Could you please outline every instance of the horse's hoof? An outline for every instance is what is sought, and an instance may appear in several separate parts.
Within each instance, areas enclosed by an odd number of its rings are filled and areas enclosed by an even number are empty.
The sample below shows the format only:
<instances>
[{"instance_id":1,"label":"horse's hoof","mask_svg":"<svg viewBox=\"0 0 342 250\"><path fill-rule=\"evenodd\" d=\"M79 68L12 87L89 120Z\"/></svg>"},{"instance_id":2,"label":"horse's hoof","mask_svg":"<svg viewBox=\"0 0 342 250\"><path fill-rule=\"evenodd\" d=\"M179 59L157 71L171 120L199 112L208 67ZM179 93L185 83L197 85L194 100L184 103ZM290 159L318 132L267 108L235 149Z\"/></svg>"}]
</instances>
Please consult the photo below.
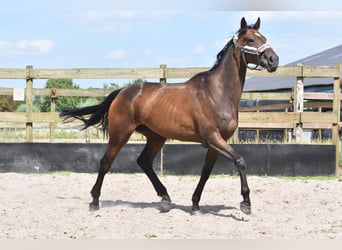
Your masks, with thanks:
<instances>
[{"instance_id":1,"label":"horse's hoof","mask_svg":"<svg viewBox=\"0 0 342 250\"><path fill-rule=\"evenodd\" d=\"M195 209L197 210L192 210L190 213L191 216L199 215L202 214L201 210L199 209Z\"/></svg>"},{"instance_id":2,"label":"horse's hoof","mask_svg":"<svg viewBox=\"0 0 342 250\"><path fill-rule=\"evenodd\" d=\"M161 205L160 210L161 213L165 213L169 212L172 208L172 206L171 202L166 200L162 200L160 204Z\"/></svg>"},{"instance_id":3,"label":"horse's hoof","mask_svg":"<svg viewBox=\"0 0 342 250\"><path fill-rule=\"evenodd\" d=\"M100 206L99 208L99 204L89 203L89 211L95 211L99 210Z\"/></svg>"},{"instance_id":4,"label":"horse's hoof","mask_svg":"<svg viewBox=\"0 0 342 250\"><path fill-rule=\"evenodd\" d=\"M192 209L190 213L190 215L196 215L201 214L200 206L199 206L198 202L193 202Z\"/></svg>"},{"instance_id":5,"label":"horse's hoof","mask_svg":"<svg viewBox=\"0 0 342 250\"><path fill-rule=\"evenodd\" d=\"M247 203L243 202L241 202L240 205L240 209L243 213L247 214L251 214L251 205Z\"/></svg>"}]
</instances>

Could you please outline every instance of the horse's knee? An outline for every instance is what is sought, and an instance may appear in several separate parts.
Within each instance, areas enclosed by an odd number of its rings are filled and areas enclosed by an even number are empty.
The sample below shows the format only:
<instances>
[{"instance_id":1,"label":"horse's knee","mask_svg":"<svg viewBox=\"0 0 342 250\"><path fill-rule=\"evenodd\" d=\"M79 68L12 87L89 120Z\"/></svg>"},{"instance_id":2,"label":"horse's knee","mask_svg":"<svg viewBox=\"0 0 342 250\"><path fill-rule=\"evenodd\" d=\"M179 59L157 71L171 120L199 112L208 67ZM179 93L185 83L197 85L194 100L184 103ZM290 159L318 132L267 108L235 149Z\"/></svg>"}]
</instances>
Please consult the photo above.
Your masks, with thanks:
<instances>
[{"instance_id":1,"label":"horse's knee","mask_svg":"<svg viewBox=\"0 0 342 250\"><path fill-rule=\"evenodd\" d=\"M246 169L247 165L243 157L239 157L241 158L238 158L235 162L236 165L239 169L244 170Z\"/></svg>"}]
</instances>

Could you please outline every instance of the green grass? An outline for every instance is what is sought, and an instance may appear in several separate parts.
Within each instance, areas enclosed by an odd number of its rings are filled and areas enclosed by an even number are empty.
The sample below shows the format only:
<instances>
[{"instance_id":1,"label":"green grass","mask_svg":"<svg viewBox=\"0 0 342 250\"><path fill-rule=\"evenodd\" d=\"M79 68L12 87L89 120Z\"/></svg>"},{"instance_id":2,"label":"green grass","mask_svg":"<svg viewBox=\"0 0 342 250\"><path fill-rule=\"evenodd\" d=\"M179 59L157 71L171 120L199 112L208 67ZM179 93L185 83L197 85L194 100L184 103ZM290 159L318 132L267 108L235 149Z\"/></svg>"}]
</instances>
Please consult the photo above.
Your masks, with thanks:
<instances>
[{"instance_id":1,"label":"green grass","mask_svg":"<svg viewBox=\"0 0 342 250\"><path fill-rule=\"evenodd\" d=\"M342 176L336 176L332 175L326 176L282 176L252 175L248 175L247 173L247 177L252 177L267 178L277 178L287 180L303 180L301 181L317 180L321 181L332 180L342 181ZM52 171L54 172L42 173L33 173L36 175L43 175L64 176L69 176L74 172L70 171ZM197 175L179 175L169 174L159 175L160 178L167 178L168 176L188 178L194 178L198 179L200 177L200 173ZM211 176L210 174L210 179L217 179L229 177L234 178L239 178L239 175L217 174L212 174ZM129 175L134 176L138 176L143 175L143 172L139 173L126 174ZM115 175L116 173L109 172L108 175ZM95 175L98 173L89 173Z\"/></svg>"},{"instance_id":2,"label":"green grass","mask_svg":"<svg viewBox=\"0 0 342 250\"><path fill-rule=\"evenodd\" d=\"M150 239L157 238L157 237L158 236L153 233L145 233L144 236L146 239Z\"/></svg>"},{"instance_id":3,"label":"green grass","mask_svg":"<svg viewBox=\"0 0 342 250\"><path fill-rule=\"evenodd\" d=\"M72 129L67 129L55 128L54 138L60 141L63 140L69 141L76 140L84 140L84 142L90 142L94 141L103 140L103 142L107 142L107 138L102 132L102 130L92 127L84 131L76 128ZM9 128L7 129L0 129L0 142L25 142L26 134L25 128ZM50 137L50 132L48 126L44 129L34 128L33 133L33 140L36 141L42 140L49 141ZM237 143L242 144L283 144L283 142L269 138L265 140L241 140ZM139 142L144 142L146 141L145 137L141 134L135 132L130 136L130 141ZM309 143L303 143L306 144L330 144L332 143L331 139L327 139L322 141L317 140L313 140ZM193 142L186 142L175 140L170 139L165 143L172 144L188 144ZM290 144L295 144L295 140L291 140ZM231 139L229 142L232 143ZM342 165L342 158L341 163Z\"/></svg>"},{"instance_id":4,"label":"green grass","mask_svg":"<svg viewBox=\"0 0 342 250\"><path fill-rule=\"evenodd\" d=\"M332 175L328 175L330 176L277 176L277 178L289 180L304 180L302 181L311 180L322 180L320 181L329 180L335 180L342 181L342 177L340 176Z\"/></svg>"},{"instance_id":5,"label":"green grass","mask_svg":"<svg viewBox=\"0 0 342 250\"><path fill-rule=\"evenodd\" d=\"M251 177L268 178L276 178L288 180L300 180L304 181L309 180L319 180L323 181L328 180L335 180L342 181L342 176L328 175L330 176L278 176L258 175L248 175L247 173L247 177ZM229 177L234 178L239 178L239 174L234 175L222 174L212 174L211 176L210 174L210 179L216 179ZM200 173L197 175L180 175L166 174L162 175L162 179L163 177L174 176L179 176L187 178L198 178L200 177Z\"/></svg>"}]
</instances>

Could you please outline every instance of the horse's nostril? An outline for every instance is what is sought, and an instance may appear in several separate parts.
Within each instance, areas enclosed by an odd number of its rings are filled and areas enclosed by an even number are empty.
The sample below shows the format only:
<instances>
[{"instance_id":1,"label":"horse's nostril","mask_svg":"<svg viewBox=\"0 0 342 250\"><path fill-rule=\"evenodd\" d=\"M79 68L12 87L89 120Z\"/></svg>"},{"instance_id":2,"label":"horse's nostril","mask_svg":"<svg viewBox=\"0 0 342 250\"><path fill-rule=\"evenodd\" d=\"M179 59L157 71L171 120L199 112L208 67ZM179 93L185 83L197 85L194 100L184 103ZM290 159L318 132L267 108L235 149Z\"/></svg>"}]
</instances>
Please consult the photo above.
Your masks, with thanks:
<instances>
[{"instance_id":1,"label":"horse's nostril","mask_svg":"<svg viewBox=\"0 0 342 250\"><path fill-rule=\"evenodd\" d=\"M269 58L269 61L272 65L274 62L273 57L271 55Z\"/></svg>"}]
</instances>

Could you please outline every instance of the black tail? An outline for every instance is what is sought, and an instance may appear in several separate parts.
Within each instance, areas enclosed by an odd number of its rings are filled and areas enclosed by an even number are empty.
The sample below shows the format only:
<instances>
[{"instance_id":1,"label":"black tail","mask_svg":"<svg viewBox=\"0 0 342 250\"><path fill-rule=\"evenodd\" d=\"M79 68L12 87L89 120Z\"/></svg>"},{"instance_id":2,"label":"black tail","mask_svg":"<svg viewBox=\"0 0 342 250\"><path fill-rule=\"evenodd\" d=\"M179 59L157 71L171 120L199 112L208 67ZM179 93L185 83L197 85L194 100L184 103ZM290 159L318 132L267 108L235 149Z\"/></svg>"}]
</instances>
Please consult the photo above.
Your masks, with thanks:
<instances>
[{"instance_id":1,"label":"black tail","mask_svg":"<svg viewBox=\"0 0 342 250\"><path fill-rule=\"evenodd\" d=\"M63 120L63 122L69 122L76 119L83 121L84 125L82 129L86 129L90 126L97 125L101 125L104 133L108 133L108 122L107 118L110 105L122 89L118 89L109 94L104 101L97 105L90 106L81 108L68 108L62 109L59 115Z\"/></svg>"}]
</instances>

